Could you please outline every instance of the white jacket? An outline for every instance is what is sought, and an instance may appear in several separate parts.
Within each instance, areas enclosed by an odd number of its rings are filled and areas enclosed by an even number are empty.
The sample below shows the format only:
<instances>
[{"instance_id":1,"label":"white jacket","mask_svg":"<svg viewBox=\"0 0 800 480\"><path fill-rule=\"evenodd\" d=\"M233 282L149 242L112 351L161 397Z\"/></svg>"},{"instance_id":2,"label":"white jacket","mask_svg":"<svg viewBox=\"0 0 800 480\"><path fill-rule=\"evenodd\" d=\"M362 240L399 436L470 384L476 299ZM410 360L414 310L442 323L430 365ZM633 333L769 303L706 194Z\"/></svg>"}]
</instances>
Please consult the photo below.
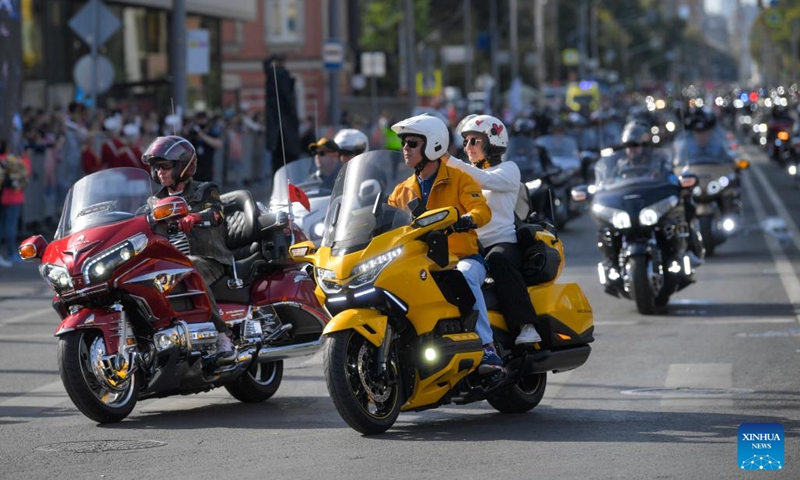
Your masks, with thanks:
<instances>
[{"instance_id":1,"label":"white jacket","mask_svg":"<svg viewBox=\"0 0 800 480\"><path fill-rule=\"evenodd\" d=\"M491 220L485 225L477 230L479 240L485 248L499 243L517 243L515 223L515 208L520 187L521 175L517 164L512 161L504 161L499 164L487 169L482 169L451 156L446 165L470 174L481 186L483 193L492 212Z\"/></svg>"}]
</instances>

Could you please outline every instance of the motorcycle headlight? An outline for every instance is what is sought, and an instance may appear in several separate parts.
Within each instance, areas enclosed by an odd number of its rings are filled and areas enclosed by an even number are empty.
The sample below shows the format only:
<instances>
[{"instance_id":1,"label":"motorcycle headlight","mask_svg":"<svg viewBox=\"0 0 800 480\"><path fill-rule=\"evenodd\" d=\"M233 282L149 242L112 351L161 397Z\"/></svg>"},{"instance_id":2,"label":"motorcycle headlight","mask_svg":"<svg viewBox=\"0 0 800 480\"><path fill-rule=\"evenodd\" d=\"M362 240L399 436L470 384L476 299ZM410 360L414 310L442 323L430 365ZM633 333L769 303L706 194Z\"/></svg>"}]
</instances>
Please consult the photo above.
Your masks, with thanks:
<instances>
[{"instance_id":1,"label":"motorcycle headlight","mask_svg":"<svg viewBox=\"0 0 800 480\"><path fill-rule=\"evenodd\" d=\"M540 188L542 184L542 180L540 179L534 179L536 180L529 181L525 183L526 186L531 193L535 191Z\"/></svg>"},{"instance_id":2,"label":"motorcycle headlight","mask_svg":"<svg viewBox=\"0 0 800 480\"><path fill-rule=\"evenodd\" d=\"M74 289L71 277L65 267L48 264L42 264L39 268L40 273L44 280L58 293Z\"/></svg>"},{"instance_id":3,"label":"motorcycle headlight","mask_svg":"<svg viewBox=\"0 0 800 480\"><path fill-rule=\"evenodd\" d=\"M332 270L316 267L315 270L315 276L318 284L326 294L335 294L341 292L343 286L335 282L336 276Z\"/></svg>"},{"instance_id":4,"label":"motorcycle headlight","mask_svg":"<svg viewBox=\"0 0 800 480\"><path fill-rule=\"evenodd\" d=\"M93 283L105 281L109 278L114 270L120 265L126 262L143 251L147 244L147 237L143 234L137 234L89 259L84 265L82 271L84 279L87 285Z\"/></svg>"},{"instance_id":5,"label":"motorcycle headlight","mask_svg":"<svg viewBox=\"0 0 800 480\"><path fill-rule=\"evenodd\" d=\"M714 195L718 193L722 188L720 184L717 180L714 180L710 181L707 187L707 193L710 195Z\"/></svg>"},{"instance_id":6,"label":"motorcycle headlight","mask_svg":"<svg viewBox=\"0 0 800 480\"><path fill-rule=\"evenodd\" d=\"M641 210L639 216L639 223L646 226L651 226L656 224L662 216L668 212L678 204L678 197L674 195L653 204Z\"/></svg>"},{"instance_id":7,"label":"motorcycle headlight","mask_svg":"<svg viewBox=\"0 0 800 480\"><path fill-rule=\"evenodd\" d=\"M325 226L323 222L319 222L315 224L314 224L311 230L313 236L321 238L323 235L325 231Z\"/></svg>"},{"instance_id":8,"label":"motorcycle headlight","mask_svg":"<svg viewBox=\"0 0 800 480\"><path fill-rule=\"evenodd\" d=\"M617 229L626 229L632 227L630 216L623 210L618 209L595 203L592 207L592 211L598 219L612 224Z\"/></svg>"},{"instance_id":9,"label":"motorcycle headlight","mask_svg":"<svg viewBox=\"0 0 800 480\"><path fill-rule=\"evenodd\" d=\"M355 267L351 273L352 276L356 276L347 285L351 288L357 288L374 281L385 266L400 255L402 251L402 247L400 247L373 258Z\"/></svg>"}]
</instances>

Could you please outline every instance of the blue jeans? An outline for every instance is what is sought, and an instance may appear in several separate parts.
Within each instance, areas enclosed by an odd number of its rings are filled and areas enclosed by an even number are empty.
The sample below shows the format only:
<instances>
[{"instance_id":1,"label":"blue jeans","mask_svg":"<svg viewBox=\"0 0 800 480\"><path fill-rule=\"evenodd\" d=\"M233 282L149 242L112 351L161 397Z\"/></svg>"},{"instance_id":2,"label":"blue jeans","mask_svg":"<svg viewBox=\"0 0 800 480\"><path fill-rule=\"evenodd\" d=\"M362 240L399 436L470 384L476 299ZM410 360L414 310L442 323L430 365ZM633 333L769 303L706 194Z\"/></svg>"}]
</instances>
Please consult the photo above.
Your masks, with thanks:
<instances>
[{"instance_id":1,"label":"blue jeans","mask_svg":"<svg viewBox=\"0 0 800 480\"><path fill-rule=\"evenodd\" d=\"M464 276L476 300L474 308L478 313L478 317L476 327L476 331L483 345L493 343L493 336L484 297L481 290L481 286L486 276L486 269L482 261L472 258L462 258L458 263L456 267Z\"/></svg>"},{"instance_id":2,"label":"blue jeans","mask_svg":"<svg viewBox=\"0 0 800 480\"><path fill-rule=\"evenodd\" d=\"M1 252L7 259L12 261L19 260L17 237L18 233L18 225L23 205L8 205L0 206L0 241L5 242L5 251Z\"/></svg>"}]
</instances>

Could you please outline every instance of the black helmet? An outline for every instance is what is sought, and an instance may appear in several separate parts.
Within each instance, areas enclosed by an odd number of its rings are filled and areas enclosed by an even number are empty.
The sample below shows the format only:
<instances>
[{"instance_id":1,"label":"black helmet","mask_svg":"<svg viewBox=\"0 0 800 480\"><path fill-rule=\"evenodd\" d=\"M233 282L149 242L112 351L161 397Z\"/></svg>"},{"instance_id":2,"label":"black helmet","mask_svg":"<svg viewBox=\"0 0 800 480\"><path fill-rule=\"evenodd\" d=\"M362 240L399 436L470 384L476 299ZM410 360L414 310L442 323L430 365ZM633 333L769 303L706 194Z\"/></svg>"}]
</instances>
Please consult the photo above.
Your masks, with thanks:
<instances>
[{"instance_id":1,"label":"black helmet","mask_svg":"<svg viewBox=\"0 0 800 480\"><path fill-rule=\"evenodd\" d=\"M193 177L197 168L197 158L194 146L186 139L182 137L173 135L156 138L150 145L142 156L142 162L147 165L151 165L151 171L151 176L156 183L160 183L157 171L152 166L160 161L171 161L175 162L175 167L172 171L172 175L176 185Z\"/></svg>"},{"instance_id":2,"label":"black helmet","mask_svg":"<svg viewBox=\"0 0 800 480\"><path fill-rule=\"evenodd\" d=\"M700 108L696 108L692 110L686 120L685 126L689 130L701 131L704 130L712 130L716 125L716 118L713 112L708 107L702 107Z\"/></svg>"},{"instance_id":3,"label":"black helmet","mask_svg":"<svg viewBox=\"0 0 800 480\"><path fill-rule=\"evenodd\" d=\"M651 127L645 122L638 120L628 122L624 126L621 135L621 144L624 146L646 146L651 144L652 138Z\"/></svg>"}]
</instances>

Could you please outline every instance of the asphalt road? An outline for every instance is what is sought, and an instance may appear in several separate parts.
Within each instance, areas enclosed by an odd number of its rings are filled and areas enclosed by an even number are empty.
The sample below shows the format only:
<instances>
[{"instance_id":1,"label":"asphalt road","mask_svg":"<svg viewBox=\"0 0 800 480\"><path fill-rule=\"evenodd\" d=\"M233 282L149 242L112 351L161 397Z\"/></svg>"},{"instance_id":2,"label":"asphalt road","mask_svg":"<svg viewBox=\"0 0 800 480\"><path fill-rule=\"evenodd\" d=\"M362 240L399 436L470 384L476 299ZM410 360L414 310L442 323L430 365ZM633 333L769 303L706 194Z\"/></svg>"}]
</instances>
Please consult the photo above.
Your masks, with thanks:
<instances>
[{"instance_id":1,"label":"asphalt road","mask_svg":"<svg viewBox=\"0 0 800 480\"><path fill-rule=\"evenodd\" d=\"M222 390L197 395L140 402L127 420L115 425L99 426L79 413L63 391L55 361L57 315L49 308L51 295L32 264L0 271L0 478L119 479L150 478L375 478L390 479L539 478L556 479L750 478L756 474L738 469L737 430L744 423L780 423L785 429L785 463L777 477L800 478L800 377L796 369L800 355L800 328L796 309L800 303L800 233L800 197L784 173L752 147L745 147L755 166L745 174L745 227L698 270L698 282L672 297L666 315L638 316L633 302L604 295L596 277L597 253L592 220L582 217L562 232L568 262L561 280L578 282L586 292L595 312L596 340L586 366L550 377L542 405L527 414L502 415L483 402L401 415L395 426L382 436L362 437L343 423L327 395L319 355L287 362L282 387L272 400L255 406L239 403Z\"/></svg>"}]
</instances>

